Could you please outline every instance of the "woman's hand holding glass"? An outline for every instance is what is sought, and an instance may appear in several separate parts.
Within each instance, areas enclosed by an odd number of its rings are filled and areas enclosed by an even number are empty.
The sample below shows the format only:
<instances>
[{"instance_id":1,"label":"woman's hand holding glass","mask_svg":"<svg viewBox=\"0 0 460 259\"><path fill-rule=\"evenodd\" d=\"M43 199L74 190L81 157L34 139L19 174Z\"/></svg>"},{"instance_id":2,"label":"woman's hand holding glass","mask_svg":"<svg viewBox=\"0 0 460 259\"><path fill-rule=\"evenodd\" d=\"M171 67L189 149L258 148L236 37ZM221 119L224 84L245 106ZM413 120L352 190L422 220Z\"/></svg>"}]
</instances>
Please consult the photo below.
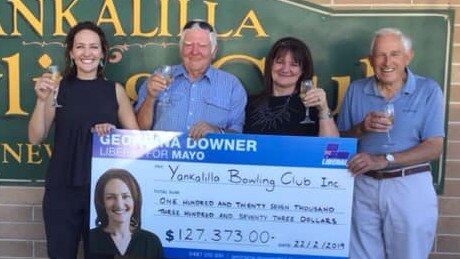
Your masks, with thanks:
<instances>
[{"instance_id":1,"label":"woman's hand holding glass","mask_svg":"<svg viewBox=\"0 0 460 259\"><path fill-rule=\"evenodd\" d=\"M313 87L311 89L302 94L302 90L300 97L303 103L306 108L306 112L309 113L309 107L316 107L320 113L322 111L327 111L329 110L326 97L326 93L323 88ZM307 115L305 120L300 123L313 123L314 121L308 119L310 115Z\"/></svg>"},{"instance_id":2,"label":"woman's hand holding glass","mask_svg":"<svg viewBox=\"0 0 460 259\"><path fill-rule=\"evenodd\" d=\"M48 69L51 74L51 79L56 82L58 83L57 87L55 87L52 91L53 97L51 105L52 107L59 108L63 106L59 104L57 100L59 88L59 84L61 77L58 66L56 65L50 65Z\"/></svg>"},{"instance_id":3,"label":"woman's hand holding glass","mask_svg":"<svg viewBox=\"0 0 460 259\"><path fill-rule=\"evenodd\" d=\"M44 73L42 76L35 80L35 84L34 88L37 98L38 101L47 102L49 102L49 105L53 107L53 102L55 101L54 92L57 92L57 90L59 88L60 78L56 79L53 79L53 75L50 73Z\"/></svg>"},{"instance_id":4,"label":"woman's hand holding glass","mask_svg":"<svg viewBox=\"0 0 460 259\"><path fill-rule=\"evenodd\" d=\"M300 83L299 95L302 100L303 100L305 107L305 117L301 122L300 120L300 124L307 124L314 123L314 121L310 118L310 114L309 111L310 105L304 100L307 98L307 94L313 89L313 84L312 80L305 80Z\"/></svg>"},{"instance_id":5,"label":"woman's hand holding glass","mask_svg":"<svg viewBox=\"0 0 460 259\"><path fill-rule=\"evenodd\" d=\"M313 88L312 90L308 91L304 98L302 100L304 105L310 107L315 107L320 111L329 109L328 108L328 107L325 90L321 88Z\"/></svg>"}]
</instances>

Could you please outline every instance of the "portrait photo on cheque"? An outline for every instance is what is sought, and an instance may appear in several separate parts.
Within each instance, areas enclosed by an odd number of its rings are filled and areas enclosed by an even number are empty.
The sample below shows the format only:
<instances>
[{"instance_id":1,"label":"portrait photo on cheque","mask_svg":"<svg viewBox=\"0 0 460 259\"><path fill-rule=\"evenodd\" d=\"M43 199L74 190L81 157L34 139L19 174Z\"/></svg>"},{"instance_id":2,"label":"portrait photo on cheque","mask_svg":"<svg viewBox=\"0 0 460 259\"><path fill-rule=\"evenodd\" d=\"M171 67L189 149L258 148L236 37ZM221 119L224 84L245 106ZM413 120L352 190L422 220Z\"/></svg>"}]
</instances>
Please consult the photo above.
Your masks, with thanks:
<instances>
[{"instance_id":1,"label":"portrait photo on cheque","mask_svg":"<svg viewBox=\"0 0 460 259\"><path fill-rule=\"evenodd\" d=\"M147 230L141 228L142 194L138 182L132 174L124 169L113 168L104 172L99 178L94 189L94 205L96 213L95 227L91 229L89 235L90 251L93 258L135 258L153 258L151 259L163 258L163 248L159 237L155 234Z\"/></svg>"}]
</instances>

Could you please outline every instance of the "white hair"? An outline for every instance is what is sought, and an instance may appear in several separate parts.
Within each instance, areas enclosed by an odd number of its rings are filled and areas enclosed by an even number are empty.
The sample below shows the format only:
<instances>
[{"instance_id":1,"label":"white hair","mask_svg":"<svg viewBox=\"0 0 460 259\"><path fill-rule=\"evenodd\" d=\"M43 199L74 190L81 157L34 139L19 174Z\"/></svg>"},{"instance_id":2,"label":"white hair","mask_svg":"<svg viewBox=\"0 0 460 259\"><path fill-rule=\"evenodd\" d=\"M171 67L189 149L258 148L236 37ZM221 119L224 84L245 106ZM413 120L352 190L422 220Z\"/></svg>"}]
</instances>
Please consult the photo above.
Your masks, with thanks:
<instances>
[{"instance_id":1,"label":"white hair","mask_svg":"<svg viewBox=\"0 0 460 259\"><path fill-rule=\"evenodd\" d=\"M371 43L370 50L371 54L373 53L375 42L378 37L389 35L393 35L398 36L406 52L412 49L412 40L400 30L395 28L382 28L375 32L374 36Z\"/></svg>"},{"instance_id":2,"label":"white hair","mask_svg":"<svg viewBox=\"0 0 460 259\"><path fill-rule=\"evenodd\" d=\"M204 30L208 31L212 49L212 52L214 52L217 47L217 34L214 29L211 31L201 28L198 22L196 23L194 23L190 28L186 29L184 29L181 33L180 42L180 49L182 49L184 41L185 33L191 30L198 29Z\"/></svg>"}]
</instances>

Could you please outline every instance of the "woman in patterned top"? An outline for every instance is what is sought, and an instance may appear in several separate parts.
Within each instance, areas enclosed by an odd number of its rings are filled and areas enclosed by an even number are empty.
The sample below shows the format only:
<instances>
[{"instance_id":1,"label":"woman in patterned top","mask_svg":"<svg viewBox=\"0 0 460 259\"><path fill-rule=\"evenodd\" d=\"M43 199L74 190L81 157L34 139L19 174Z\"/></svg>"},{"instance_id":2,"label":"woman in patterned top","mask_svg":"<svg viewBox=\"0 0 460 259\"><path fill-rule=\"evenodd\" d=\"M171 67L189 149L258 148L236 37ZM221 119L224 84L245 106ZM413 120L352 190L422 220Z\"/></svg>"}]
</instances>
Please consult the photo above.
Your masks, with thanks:
<instances>
[{"instance_id":1,"label":"woman in patterned top","mask_svg":"<svg viewBox=\"0 0 460 259\"><path fill-rule=\"evenodd\" d=\"M291 37L287 37L278 40L271 48L266 58L264 77L264 90L262 94L256 96L250 97L246 109L246 120L244 129L244 133L257 134L291 135L318 136L329 136L338 137L339 133L336 126L327 103L326 94L324 90L320 88L314 88L309 91L301 98L299 94L301 82L305 80L311 80L313 76L313 66L311 54L307 45L298 39ZM300 123L306 116L306 107L310 107L309 112L313 123Z\"/></svg>"}]
</instances>

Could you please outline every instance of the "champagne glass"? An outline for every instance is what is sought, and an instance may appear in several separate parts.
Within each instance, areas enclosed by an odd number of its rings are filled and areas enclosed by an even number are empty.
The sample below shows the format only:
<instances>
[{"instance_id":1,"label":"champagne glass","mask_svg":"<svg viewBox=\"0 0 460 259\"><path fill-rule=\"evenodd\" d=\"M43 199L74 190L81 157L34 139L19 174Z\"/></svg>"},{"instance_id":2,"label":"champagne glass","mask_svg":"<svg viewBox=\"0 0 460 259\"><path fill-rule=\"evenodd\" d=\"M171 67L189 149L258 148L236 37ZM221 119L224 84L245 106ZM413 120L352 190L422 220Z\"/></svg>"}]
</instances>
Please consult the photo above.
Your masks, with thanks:
<instances>
[{"instance_id":1,"label":"champagne glass","mask_svg":"<svg viewBox=\"0 0 460 259\"><path fill-rule=\"evenodd\" d=\"M300 98L303 99L308 91L312 89L313 88L313 84L312 80L305 80L301 82L300 89ZM316 122L310 118L309 109L309 107L305 107L305 117L301 122L300 120L300 124L308 124Z\"/></svg>"},{"instance_id":2,"label":"champagne glass","mask_svg":"<svg viewBox=\"0 0 460 259\"><path fill-rule=\"evenodd\" d=\"M172 67L168 65L166 65L161 67L160 68L158 72L160 73L160 74L167 82L168 87L164 90L161 98L159 102L159 105L169 105L171 102L171 100L169 96L169 86L172 82L173 78L172 71Z\"/></svg>"},{"instance_id":3,"label":"champagne glass","mask_svg":"<svg viewBox=\"0 0 460 259\"><path fill-rule=\"evenodd\" d=\"M391 130L393 126L394 122L395 110L393 103L388 102L384 107L383 110L384 113L388 118L391 124L388 129L387 134L387 140L385 144L382 146L387 147L392 146L396 144L392 141L391 134Z\"/></svg>"},{"instance_id":4,"label":"champagne glass","mask_svg":"<svg viewBox=\"0 0 460 259\"><path fill-rule=\"evenodd\" d=\"M51 79L56 82L59 82L61 76L57 65L52 65L47 68L52 75ZM59 86L52 90L52 101L51 106L57 108L62 107L62 105L58 104L57 100L59 88Z\"/></svg>"}]
</instances>

